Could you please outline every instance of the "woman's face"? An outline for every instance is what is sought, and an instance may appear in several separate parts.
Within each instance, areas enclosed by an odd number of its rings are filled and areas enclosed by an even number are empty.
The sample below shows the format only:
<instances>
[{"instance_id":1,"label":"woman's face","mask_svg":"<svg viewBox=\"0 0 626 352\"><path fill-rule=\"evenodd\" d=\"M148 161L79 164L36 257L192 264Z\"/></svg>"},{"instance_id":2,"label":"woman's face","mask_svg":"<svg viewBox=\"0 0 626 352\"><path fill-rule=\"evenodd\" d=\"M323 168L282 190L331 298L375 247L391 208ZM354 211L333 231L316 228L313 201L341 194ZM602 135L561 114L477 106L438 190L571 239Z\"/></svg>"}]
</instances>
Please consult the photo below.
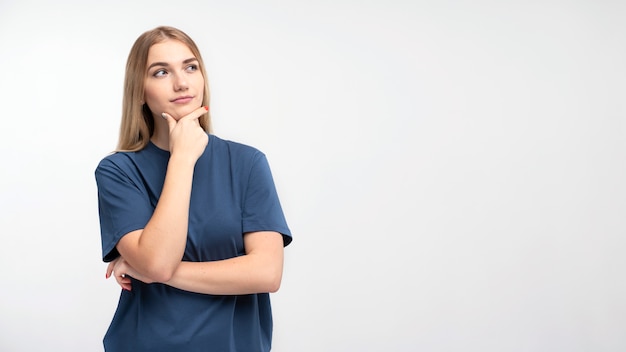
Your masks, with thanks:
<instances>
[{"instance_id":1,"label":"woman's face","mask_svg":"<svg viewBox=\"0 0 626 352\"><path fill-rule=\"evenodd\" d=\"M177 120L201 106L204 93L204 78L199 68L199 62L188 47L180 41L169 39L163 42L155 44L149 49L147 63L147 73L144 84L144 100L154 115L160 117L161 113L166 112Z\"/></svg>"}]
</instances>

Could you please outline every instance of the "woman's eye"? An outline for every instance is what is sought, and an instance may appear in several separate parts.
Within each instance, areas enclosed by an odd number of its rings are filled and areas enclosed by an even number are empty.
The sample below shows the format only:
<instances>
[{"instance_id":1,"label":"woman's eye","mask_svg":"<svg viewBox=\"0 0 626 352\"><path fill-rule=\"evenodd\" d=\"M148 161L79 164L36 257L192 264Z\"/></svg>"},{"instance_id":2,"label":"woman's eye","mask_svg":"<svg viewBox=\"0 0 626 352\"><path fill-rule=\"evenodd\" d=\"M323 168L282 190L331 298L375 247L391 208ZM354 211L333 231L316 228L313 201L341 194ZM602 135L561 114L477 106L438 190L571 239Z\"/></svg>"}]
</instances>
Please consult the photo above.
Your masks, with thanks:
<instances>
[{"instance_id":1,"label":"woman's eye","mask_svg":"<svg viewBox=\"0 0 626 352\"><path fill-rule=\"evenodd\" d=\"M167 73L164 69L161 69L156 71L153 73L154 78L155 77L161 77L166 75Z\"/></svg>"},{"instance_id":2,"label":"woman's eye","mask_svg":"<svg viewBox=\"0 0 626 352\"><path fill-rule=\"evenodd\" d=\"M187 71L194 72L192 71L197 71L198 69L198 65L192 64L187 67Z\"/></svg>"}]
</instances>

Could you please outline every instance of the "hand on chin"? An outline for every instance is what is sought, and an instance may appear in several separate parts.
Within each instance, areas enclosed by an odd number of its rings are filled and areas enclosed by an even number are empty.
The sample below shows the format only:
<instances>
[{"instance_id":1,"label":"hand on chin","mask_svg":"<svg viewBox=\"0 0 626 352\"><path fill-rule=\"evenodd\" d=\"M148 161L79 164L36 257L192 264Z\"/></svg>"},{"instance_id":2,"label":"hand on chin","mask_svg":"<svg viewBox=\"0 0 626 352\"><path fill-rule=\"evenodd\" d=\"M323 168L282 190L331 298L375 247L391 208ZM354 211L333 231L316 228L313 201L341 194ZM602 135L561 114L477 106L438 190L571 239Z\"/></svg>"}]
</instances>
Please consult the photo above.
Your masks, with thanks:
<instances>
[{"instance_id":1,"label":"hand on chin","mask_svg":"<svg viewBox=\"0 0 626 352\"><path fill-rule=\"evenodd\" d=\"M178 107L169 111L164 111L167 113L171 116L177 121L181 119L183 117L191 113L197 109L200 108L200 105L193 105L189 104L187 105Z\"/></svg>"}]
</instances>

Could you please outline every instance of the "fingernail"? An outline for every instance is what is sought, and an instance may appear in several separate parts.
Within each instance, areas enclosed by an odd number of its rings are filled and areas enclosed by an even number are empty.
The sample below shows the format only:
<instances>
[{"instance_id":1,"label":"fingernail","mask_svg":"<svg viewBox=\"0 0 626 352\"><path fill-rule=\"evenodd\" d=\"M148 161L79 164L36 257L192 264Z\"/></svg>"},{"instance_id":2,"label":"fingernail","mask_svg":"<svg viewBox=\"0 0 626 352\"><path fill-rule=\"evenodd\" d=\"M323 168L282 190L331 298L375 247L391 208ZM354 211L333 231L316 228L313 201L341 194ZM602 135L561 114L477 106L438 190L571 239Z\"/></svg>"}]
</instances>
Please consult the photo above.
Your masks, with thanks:
<instances>
[{"instance_id":1,"label":"fingernail","mask_svg":"<svg viewBox=\"0 0 626 352\"><path fill-rule=\"evenodd\" d=\"M109 278L109 274L107 273L105 273L105 279L108 279Z\"/></svg>"},{"instance_id":2,"label":"fingernail","mask_svg":"<svg viewBox=\"0 0 626 352\"><path fill-rule=\"evenodd\" d=\"M161 114L162 118L166 119L167 118L165 113L163 113Z\"/></svg>"},{"instance_id":3,"label":"fingernail","mask_svg":"<svg viewBox=\"0 0 626 352\"><path fill-rule=\"evenodd\" d=\"M205 110L208 111L209 109L209 107L208 106L204 106Z\"/></svg>"}]
</instances>

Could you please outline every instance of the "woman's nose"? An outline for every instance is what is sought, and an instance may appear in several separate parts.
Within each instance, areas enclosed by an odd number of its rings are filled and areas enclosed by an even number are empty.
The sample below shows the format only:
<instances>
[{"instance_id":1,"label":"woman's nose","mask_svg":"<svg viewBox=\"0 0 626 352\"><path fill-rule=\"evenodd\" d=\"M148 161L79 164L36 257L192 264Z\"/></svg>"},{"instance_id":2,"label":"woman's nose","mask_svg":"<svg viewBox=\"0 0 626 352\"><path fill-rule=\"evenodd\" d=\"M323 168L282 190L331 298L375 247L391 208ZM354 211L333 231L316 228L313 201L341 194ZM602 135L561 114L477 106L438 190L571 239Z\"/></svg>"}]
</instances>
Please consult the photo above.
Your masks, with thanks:
<instances>
[{"instance_id":1,"label":"woman's nose","mask_svg":"<svg viewBox=\"0 0 626 352\"><path fill-rule=\"evenodd\" d=\"M184 76L185 75L176 75L176 77L174 79L174 90L177 91L182 91L188 89L188 85L187 81Z\"/></svg>"}]
</instances>

